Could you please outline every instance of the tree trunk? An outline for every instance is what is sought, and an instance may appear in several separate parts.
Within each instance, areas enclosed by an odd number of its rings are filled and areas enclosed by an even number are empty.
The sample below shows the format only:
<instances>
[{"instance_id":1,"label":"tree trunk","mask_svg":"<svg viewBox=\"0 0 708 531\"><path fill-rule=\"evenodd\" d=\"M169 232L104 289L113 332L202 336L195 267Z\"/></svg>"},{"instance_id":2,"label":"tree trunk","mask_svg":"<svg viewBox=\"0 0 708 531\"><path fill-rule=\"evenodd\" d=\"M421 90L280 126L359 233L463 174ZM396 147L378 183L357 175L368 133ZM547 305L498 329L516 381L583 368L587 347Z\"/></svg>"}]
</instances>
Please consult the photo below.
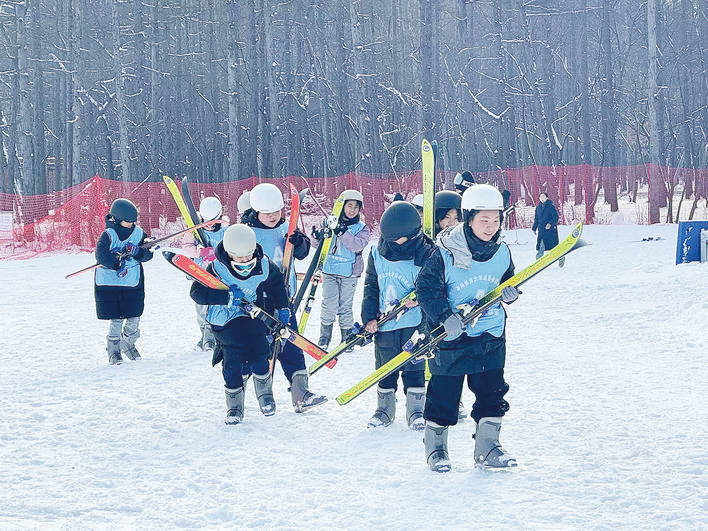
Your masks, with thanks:
<instances>
[{"instance_id":1,"label":"tree trunk","mask_svg":"<svg viewBox=\"0 0 708 531\"><path fill-rule=\"evenodd\" d=\"M113 46L112 50L113 60L113 70L115 78L115 89L116 109L118 124L118 141L117 141L120 160L122 181L126 182L131 181L130 160L128 146L128 135L124 93L123 66L121 56L121 42L120 27L121 19L119 15L119 11L118 0L111 0L111 11Z\"/></svg>"},{"instance_id":2,"label":"tree trunk","mask_svg":"<svg viewBox=\"0 0 708 531\"><path fill-rule=\"evenodd\" d=\"M657 104L656 96L658 92L657 79L657 53L656 30L656 0L648 0L647 6L648 46L648 107L649 133L649 162L648 166L649 192L649 223L660 223L660 199L662 195L663 183L658 167L659 159Z\"/></svg>"},{"instance_id":3,"label":"tree trunk","mask_svg":"<svg viewBox=\"0 0 708 531\"><path fill-rule=\"evenodd\" d=\"M18 125L16 150L19 167L19 181L21 185L21 194L35 194L35 160L33 151L32 126L33 116L31 100L30 74L28 61L29 57L29 47L28 28L32 28L31 19L31 9L30 0L26 0L16 4L15 9L17 42L16 67L18 83L17 104L17 119Z\"/></svg>"}]
</instances>

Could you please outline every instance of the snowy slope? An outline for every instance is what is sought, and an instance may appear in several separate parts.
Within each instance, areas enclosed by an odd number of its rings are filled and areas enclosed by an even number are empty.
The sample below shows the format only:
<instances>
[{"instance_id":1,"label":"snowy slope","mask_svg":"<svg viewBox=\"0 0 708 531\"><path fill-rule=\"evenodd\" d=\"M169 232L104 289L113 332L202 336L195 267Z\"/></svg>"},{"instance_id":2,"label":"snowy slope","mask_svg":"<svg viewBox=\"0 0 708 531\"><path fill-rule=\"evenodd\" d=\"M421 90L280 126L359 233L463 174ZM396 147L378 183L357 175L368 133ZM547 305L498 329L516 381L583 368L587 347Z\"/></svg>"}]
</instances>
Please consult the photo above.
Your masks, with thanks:
<instances>
[{"instance_id":1,"label":"snowy slope","mask_svg":"<svg viewBox=\"0 0 708 531\"><path fill-rule=\"evenodd\" d=\"M241 527L302 529L551 528L705 528L708 524L708 453L706 449L707 402L705 398L708 309L708 266L699 264L674 265L676 226L589 226L584 233L593 245L570 255L564 270L554 266L525 285L520 300L509 309L507 374L511 407L502 430L502 444L520 461L518 470L490 474L473 468L472 421L459 424L449 433L453 472L436 476L425 465L421 435L404 428L400 413L405 406L399 390L399 417L391 428L375 431L364 429L376 401L371 390L347 406L338 406L333 397L373 369L373 346L344 355L334 370L323 369L310 380L313 390L329 395L331 402L302 416L293 413L285 380L279 369L274 383L278 414L266 419L258 411L251 383L248 390L244 425L224 427L223 379L204 353L192 352L198 333L186 279L159 257L147 264L146 312L138 345L144 360L108 367L105 349L106 323L95 319L91 274L64 281L63 275L92 262L91 255L63 255L0 263L2 327L0 385L0 528L30 527L103 528ZM517 271L533 260L533 235L528 230L508 235L511 247ZM308 326L308 336L317 337L320 313L316 308ZM656 242L630 242L646 236L667 238ZM466 389L462 398L469 409L474 399Z\"/></svg>"}]
</instances>

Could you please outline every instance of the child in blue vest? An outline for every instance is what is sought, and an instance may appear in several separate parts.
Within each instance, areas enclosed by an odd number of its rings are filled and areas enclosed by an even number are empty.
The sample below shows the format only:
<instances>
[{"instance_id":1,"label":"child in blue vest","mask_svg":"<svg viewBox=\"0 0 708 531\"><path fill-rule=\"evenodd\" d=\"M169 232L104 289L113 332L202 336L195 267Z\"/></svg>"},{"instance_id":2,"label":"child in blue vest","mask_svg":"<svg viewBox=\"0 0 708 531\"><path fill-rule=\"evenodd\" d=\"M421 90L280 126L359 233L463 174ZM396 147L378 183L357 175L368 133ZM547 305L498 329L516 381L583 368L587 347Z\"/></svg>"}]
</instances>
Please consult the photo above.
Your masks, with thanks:
<instances>
[{"instance_id":1,"label":"child in blue vest","mask_svg":"<svg viewBox=\"0 0 708 531\"><path fill-rule=\"evenodd\" d=\"M265 253L278 267L282 268L283 255L288 233L288 225L282 215L284 206L283 196L279 189L271 183L261 183L252 189L249 194L250 212L242 218L242 222L252 228L255 233L257 241ZM325 402L328 398L312 393L308 387L308 375L302 350L287 342L283 346L278 358L284 373L289 383L293 406L296 412L300 413ZM303 259L308 256L310 248L310 240L303 232L296 230L291 237L294 258ZM294 267L290 270L290 277L287 282L289 294L294 295L296 287L296 279ZM294 315L290 315L290 327L297 330L297 322ZM270 308L265 306L266 311Z\"/></svg>"},{"instance_id":2,"label":"child in blue vest","mask_svg":"<svg viewBox=\"0 0 708 531\"><path fill-rule=\"evenodd\" d=\"M320 337L318 343L321 348L327 350L331 340L335 318L338 317L342 342L350 333L354 323L353 312L353 300L357 283L363 271L363 262L362 253L369 241L371 234L362 214L363 196L358 190L345 190L341 195L345 202L337 224L333 231L334 237L323 267L322 281L323 291ZM315 236L319 239L325 236L320 230Z\"/></svg>"},{"instance_id":3,"label":"child in blue vest","mask_svg":"<svg viewBox=\"0 0 708 531\"><path fill-rule=\"evenodd\" d=\"M183 249L189 255L194 256L195 262L204 267L215 259L215 248L223 239L223 235L229 223L219 222L201 229L201 234L203 234L206 241L196 238L191 232L185 235L186 240L183 244ZM198 324L201 332L201 337L196 346L197 350L206 351L215 349L215 340L209 324L206 320L207 307L195 303ZM223 212L223 207L218 197L206 197L200 202L198 214L201 222L220 218Z\"/></svg>"},{"instance_id":4,"label":"child in blue vest","mask_svg":"<svg viewBox=\"0 0 708 531\"><path fill-rule=\"evenodd\" d=\"M400 353L404 344L421 323L421 311L416 300L406 301L407 310L395 320L390 321L378 328L377 318L388 310L389 306L401 300L413 291L416 279L427 257L435 248L433 242L422 233L420 216L413 205L402 200L391 204L382 216L380 223L381 237L377 246L372 249L368 259L362 305L362 320L368 332L375 333L375 363L377 369ZM400 370L379 381L377 392L377 409L367 425L371 428L390 425L395 417L396 402L395 395L398 385L398 379L401 374L406 398L406 417L409 428L419 431L425 427L422 416L425 387L424 364L407 364Z\"/></svg>"},{"instance_id":5,"label":"child in blue vest","mask_svg":"<svg viewBox=\"0 0 708 531\"><path fill-rule=\"evenodd\" d=\"M142 263L150 260L153 256L152 250L139 247L147 238L142 228L137 226L138 212L136 206L129 199L119 198L114 201L106 218L105 229L96 245L95 254L97 261L102 265L95 270L94 280L95 284L94 292L98 319L110 320L109 331L107 338L107 351L110 364L119 364L123 360L121 352L130 360L136 360L142 358L134 344L140 335L139 322L144 309L144 275Z\"/></svg>"},{"instance_id":6,"label":"child in blue vest","mask_svg":"<svg viewBox=\"0 0 708 531\"><path fill-rule=\"evenodd\" d=\"M506 313L500 304L494 305L470 325L464 326L457 308L464 304L471 304L515 274L509 248L500 240L503 199L498 190L491 185L471 185L462 197L463 223L443 233L437 242L438 247L425 262L416 282L416 293L426 321L431 329L443 323L446 337L429 363L432 375L427 388L424 415L426 422L424 439L427 462L432 470L442 472L450 470L447 442L448 427L457 423L459 401L465 377L469 388L476 396L471 415L476 423L474 456L477 465L497 468L515 466L517 462L503 450L498 439L502 418L510 405L503 399L510 386L503 380L506 351L505 331ZM508 305L518 299L519 291L513 287L506 287L502 292L502 301Z\"/></svg>"},{"instance_id":7,"label":"child in blue vest","mask_svg":"<svg viewBox=\"0 0 708 531\"><path fill-rule=\"evenodd\" d=\"M272 391L272 378L270 374L268 359L270 348L268 337L269 332L262 321L250 317L243 309L240 303L245 300L264 308L268 305L283 323L289 322L288 299L282 275L277 265L268 258L257 243L254 231L245 225L238 224L227 227L222 242L215 247L215 259L205 268L229 286L229 291L208 288L195 281L192 285L190 295L196 303L207 306L206 320L212 327L223 356L222 373L224 378L227 409L225 424L239 424L244 418L244 383L242 375L244 364L253 370L255 390L261 412L266 416L275 414L275 404Z\"/></svg>"}]
</instances>

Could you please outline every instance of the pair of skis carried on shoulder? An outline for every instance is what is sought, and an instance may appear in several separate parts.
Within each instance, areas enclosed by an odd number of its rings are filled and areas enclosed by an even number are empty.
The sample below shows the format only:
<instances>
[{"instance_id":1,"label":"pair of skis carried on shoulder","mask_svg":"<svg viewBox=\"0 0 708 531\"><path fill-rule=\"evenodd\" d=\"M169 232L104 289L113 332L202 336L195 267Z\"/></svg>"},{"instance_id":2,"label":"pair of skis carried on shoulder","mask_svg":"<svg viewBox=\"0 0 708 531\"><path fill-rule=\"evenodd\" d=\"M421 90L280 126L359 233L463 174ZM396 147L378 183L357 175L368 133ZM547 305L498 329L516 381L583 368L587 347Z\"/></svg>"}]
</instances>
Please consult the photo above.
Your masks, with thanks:
<instances>
[{"instance_id":1,"label":"pair of skis carried on shoulder","mask_svg":"<svg viewBox=\"0 0 708 531\"><path fill-rule=\"evenodd\" d=\"M309 355L318 360L328 354L314 343L282 323L273 316L258 306L243 299L240 303L242 308L251 318L261 320L278 342L287 341L300 348ZM168 251L163 251L163 256L174 266L187 274L195 280L208 288L220 290L229 290L228 286L215 276L210 273L186 256ZM336 363L336 359L328 361L327 366L331 369Z\"/></svg>"},{"instance_id":2,"label":"pair of skis carried on shoulder","mask_svg":"<svg viewBox=\"0 0 708 531\"><path fill-rule=\"evenodd\" d=\"M428 334L416 331L404 347L403 351L378 369L338 396L336 400L341 405L345 405L389 375L398 370L404 365L409 362L417 363L435 356L438 345L447 338L443 326L439 325ZM474 305L467 305L462 308L462 321L465 326L473 323L487 310L501 301L501 291L508 286L518 287L572 251L588 244L580 238L582 231L582 223L576 226L568 237L549 252L521 271L489 292Z\"/></svg>"}]
</instances>

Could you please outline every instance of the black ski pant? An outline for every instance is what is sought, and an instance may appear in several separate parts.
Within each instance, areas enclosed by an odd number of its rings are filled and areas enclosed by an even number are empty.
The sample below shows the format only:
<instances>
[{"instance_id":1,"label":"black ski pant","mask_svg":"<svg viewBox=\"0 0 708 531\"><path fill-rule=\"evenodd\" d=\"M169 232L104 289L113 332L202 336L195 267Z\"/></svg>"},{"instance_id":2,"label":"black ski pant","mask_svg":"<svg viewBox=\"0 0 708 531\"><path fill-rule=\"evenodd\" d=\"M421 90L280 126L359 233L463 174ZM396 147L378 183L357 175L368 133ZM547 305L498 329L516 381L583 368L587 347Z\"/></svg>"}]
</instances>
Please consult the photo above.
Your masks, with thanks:
<instances>
[{"instance_id":1,"label":"black ski pant","mask_svg":"<svg viewBox=\"0 0 708 531\"><path fill-rule=\"evenodd\" d=\"M228 322L224 327L213 327L215 336L219 344L223 356L222 371L226 389L236 389L243 386L243 379L242 375L243 367L250 367L254 373L260 375L267 374L269 370L268 356L270 347L266 337L267 333L266 327L261 321L252 319L248 317L238 317Z\"/></svg>"},{"instance_id":2,"label":"black ski pant","mask_svg":"<svg viewBox=\"0 0 708 531\"><path fill-rule=\"evenodd\" d=\"M443 426L455 425L458 420L458 411L460 398L465 377L469 388L475 395L475 402L472 409L471 416L476 422L485 417L502 417L509 408L509 403L503 398L509 389L509 385L504 381L504 369L494 369L485 372L463 375L432 375L427 387L424 414L425 419Z\"/></svg>"},{"instance_id":3,"label":"black ski pant","mask_svg":"<svg viewBox=\"0 0 708 531\"><path fill-rule=\"evenodd\" d=\"M389 331L381 331L376 334L375 339L375 364L377 369L396 356L400 353L405 342L409 340L415 330L415 327L410 327ZM397 390L398 386L398 379L400 374L403 384L405 393L410 388L421 388L425 386L424 363L413 364L409 362L400 369L394 372L385 378L379 381L378 386L382 389L392 389Z\"/></svg>"},{"instance_id":4,"label":"black ski pant","mask_svg":"<svg viewBox=\"0 0 708 531\"><path fill-rule=\"evenodd\" d=\"M288 381L291 382L293 374L298 371L307 369L306 367L303 350L289 342L285 341L278 355L278 361ZM244 365L242 370L243 376L249 376L252 372L258 374L264 374L259 372L252 366ZM298 324L296 318L292 313L292 307L291 309L290 328L296 331L298 330ZM273 349L272 343L269 348Z\"/></svg>"}]
</instances>

